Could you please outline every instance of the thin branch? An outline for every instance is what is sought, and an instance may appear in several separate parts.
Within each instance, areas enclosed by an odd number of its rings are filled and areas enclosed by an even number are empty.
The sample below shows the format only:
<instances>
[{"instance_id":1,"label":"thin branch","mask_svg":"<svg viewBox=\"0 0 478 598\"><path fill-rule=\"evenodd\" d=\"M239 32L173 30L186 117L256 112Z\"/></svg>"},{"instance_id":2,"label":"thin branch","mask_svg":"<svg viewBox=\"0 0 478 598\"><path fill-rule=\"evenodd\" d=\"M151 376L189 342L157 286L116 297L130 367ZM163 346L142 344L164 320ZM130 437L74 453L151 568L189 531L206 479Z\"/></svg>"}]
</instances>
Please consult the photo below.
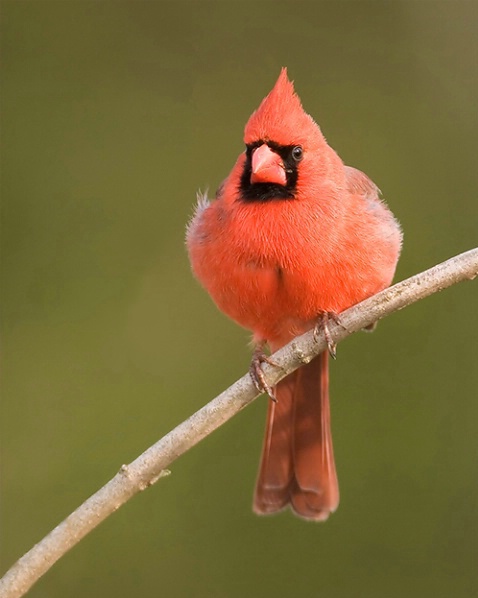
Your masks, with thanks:
<instances>
[{"instance_id":1,"label":"thin branch","mask_svg":"<svg viewBox=\"0 0 478 598\"><path fill-rule=\"evenodd\" d=\"M181 455L231 418L258 396L249 376L247 374L149 448L129 465L123 465L113 479L94 494L13 565L0 581L0 597L5 598L17 598L25 594L32 585L62 556L100 523L136 494L150 486L167 473L166 468ZM463 280L472 279L478 275L478 248L475 248L397 284L345 311L340 316L340 323L330 322L329 328L333 339L337 342L357 331L404 307ZM267 381L271 386L303 364L308 362L327 347L322 334L315 342L312 332L308 332L294 340L275 354L273 359L282 369L265 364L264 370Z\"/></svg>"}]
</instances>

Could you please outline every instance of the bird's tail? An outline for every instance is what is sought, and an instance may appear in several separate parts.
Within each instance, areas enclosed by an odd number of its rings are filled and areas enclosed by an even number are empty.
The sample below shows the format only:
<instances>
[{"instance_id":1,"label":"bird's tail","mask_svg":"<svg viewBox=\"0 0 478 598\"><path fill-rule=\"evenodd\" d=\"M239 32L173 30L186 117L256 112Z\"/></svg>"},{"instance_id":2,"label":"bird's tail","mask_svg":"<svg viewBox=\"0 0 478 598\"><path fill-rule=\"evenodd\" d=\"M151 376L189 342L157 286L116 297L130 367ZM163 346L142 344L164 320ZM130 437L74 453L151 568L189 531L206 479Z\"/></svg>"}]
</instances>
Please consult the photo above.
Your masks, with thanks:
<instances>
[{"instance_id":1,"label":"bird's tail","mask_svg":"<svg viewBox=\"0 0 478 598\"><path fill-rule=\"evenodd\" d=\"M263 450L255 492L253 508L257 514L270 514L278 511L289 505L297 515L306 519L318 521L324 520L337 508L339 501L339 492L333 450L330 420L328 362L328 352L323 352L309 363L285 378L275 388L277 402L269 402Z\"/></svg>"}]
</instances>

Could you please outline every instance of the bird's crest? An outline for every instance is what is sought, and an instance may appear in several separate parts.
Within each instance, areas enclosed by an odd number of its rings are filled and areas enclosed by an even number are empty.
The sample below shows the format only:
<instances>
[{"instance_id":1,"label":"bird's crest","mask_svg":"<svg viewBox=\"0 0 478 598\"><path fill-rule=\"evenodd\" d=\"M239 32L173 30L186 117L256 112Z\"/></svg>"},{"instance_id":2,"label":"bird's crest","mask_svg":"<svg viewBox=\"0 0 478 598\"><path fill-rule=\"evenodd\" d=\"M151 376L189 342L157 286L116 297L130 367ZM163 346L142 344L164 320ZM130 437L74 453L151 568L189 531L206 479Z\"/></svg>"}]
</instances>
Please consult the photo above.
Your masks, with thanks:
<instances>
[{"instance_id":1,"label":"bird's crest","mask_svg":"<svg viewBox=\"0 0 478 598\"><path fill-rule=\"evenodd\" d=\"M245 128L244 137L245 144L260 141L273 141L282 145L290 145L309 141L309 145L314 142L323 142L323 137L317 124L303 109L300 98L295 92L293 84L288 77L286 68L282 68L279 77L270 93L263 99L259 107L251 116Z\"/></svg>"}]
</instances>

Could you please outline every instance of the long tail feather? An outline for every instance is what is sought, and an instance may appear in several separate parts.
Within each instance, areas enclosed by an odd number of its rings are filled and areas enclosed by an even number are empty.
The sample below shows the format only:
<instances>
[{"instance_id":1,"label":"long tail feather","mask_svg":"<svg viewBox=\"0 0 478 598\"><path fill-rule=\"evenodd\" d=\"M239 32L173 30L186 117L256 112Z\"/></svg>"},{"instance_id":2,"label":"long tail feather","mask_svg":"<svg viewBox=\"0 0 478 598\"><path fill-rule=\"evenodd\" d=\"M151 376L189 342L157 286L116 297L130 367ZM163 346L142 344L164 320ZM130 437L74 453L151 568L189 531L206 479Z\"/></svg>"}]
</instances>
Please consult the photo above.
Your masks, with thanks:
<instances>
[{"instance_id":1,"label":"long tail feather","mask_svg":"<svg viewBox=\"0 0 478 598\"><path fill-rule=\"evenodd\" d=\"M274 513L284 508L289 502L289 489L293 480L292 440L293 420L293 404L295 381L298 372L294 372L278 384L275 389L277 402L269 401L265 434L260 467L253 504L253 510L259 514Z\"/></svg>"},{"instance_id":2,"label":"long tail feather","mask_svg":"<svg viewBox=\"0 0 478 598\"><path fill-rule=\"evenodd\" d=\"M270 402L266 427L266 431L261 462L254 500L254 512L262 514L277 512L289 504L297 515L306 519L319 521L327 519L330 513L336 510L339 502L339 491L334 459L330 420L328 384L328 354L325 352L280 382L276 388L277 403Z\"/></svg>"}]
</instances>

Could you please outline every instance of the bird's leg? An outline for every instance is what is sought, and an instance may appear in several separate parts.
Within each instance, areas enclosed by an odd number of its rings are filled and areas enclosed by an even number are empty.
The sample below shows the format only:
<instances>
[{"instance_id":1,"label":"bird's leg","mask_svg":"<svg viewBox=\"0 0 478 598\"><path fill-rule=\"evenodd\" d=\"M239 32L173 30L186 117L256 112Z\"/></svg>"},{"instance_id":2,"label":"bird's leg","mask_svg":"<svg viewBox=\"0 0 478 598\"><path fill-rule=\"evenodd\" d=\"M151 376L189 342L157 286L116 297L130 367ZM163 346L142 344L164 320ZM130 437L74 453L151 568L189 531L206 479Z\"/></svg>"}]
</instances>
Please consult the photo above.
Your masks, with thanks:
<instances>
[{"instance_id":1,"label":"bird's leg","mask_svg":"<svg viewBox=\"0 0 478 598\"><path fill-rule=\"evenodd\" d=\"M323 330L329 353L333 359L336 359L336 344L331 335L328 325L329 320L333 320L337 324L343 327L340 321L338 314L334 312L325 311L320 314L315 325L314 330L314 339L317 343L318 339L319 333Z\"/></svg>"},{"instance_id":2,"label":"bird's leg","mask_svg":"<svg viewBox=\"0 0 478 598\"><path fill-rule=\"evenodd\" d=\"M265 353L264 350L265 341L264 341L257 344L254 350L251 362L249 369L249 373L256 389L262 393L266 392L272 401L277 402L272 388L267 383L265 379L261 364L265 362L274 367L281 367L270 359Z\"/></svg>"}]
</instances>

